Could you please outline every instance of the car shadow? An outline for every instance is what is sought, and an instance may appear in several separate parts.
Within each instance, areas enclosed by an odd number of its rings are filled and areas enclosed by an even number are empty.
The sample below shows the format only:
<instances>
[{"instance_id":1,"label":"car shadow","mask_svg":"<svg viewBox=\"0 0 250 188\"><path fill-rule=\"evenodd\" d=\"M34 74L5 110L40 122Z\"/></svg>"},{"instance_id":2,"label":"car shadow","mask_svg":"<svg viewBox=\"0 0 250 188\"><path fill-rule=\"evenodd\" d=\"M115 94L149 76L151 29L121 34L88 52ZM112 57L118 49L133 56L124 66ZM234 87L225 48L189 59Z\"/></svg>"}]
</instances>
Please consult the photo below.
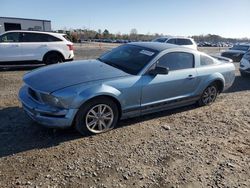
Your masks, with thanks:
<instances>
[{"instance_id":1,"label":"car shadow","mask_svg":"<svg viewBox=\"0 0 250 188\"><path fill-rule=\"evenodd\" d=\"M243 91L250 90L250 76L248 77L237 76L236 75L235 80L233 84L225 93L230 93Z\"/></svg>"},{"instance_id":2,"label":"car shadow","mask_svg":"<svg viewBox=\"0 0 250 188\"><path fill-rule=\"evenodd\" d=\"M29 119L20 107L8 107L0 110L0 158L6 156L17 154L17 153L29 150L36 149L46 148L58 145L63 142L76 139L82 137L75 130L71 129L64 130L56 129L50 129L42 126Z\"/></svg>"},{"instance_id":3,"label":"car shadow","mask_svg":"<svg viewBox=\"0 0 250 188\"><path fill-rule=\"evenodd\" d=\"M80 134L72 128L68 129L52 129L44 127L40 125L29 119L29 117L23 112L22 108L18 107L8 107L0 110L0 158L5 156L14 155L18 153L35 149L39 149L53 147L58 145L61 143L81 138L83 137ZM191 105L186 107L155 113L145 116L138 117L120 121L115 129L119 129L126 126L130 126L136 123L141 122L160 117L167 116L173 114L178 113L195 108L195 105Z\"/></svg>"}]
</instances>

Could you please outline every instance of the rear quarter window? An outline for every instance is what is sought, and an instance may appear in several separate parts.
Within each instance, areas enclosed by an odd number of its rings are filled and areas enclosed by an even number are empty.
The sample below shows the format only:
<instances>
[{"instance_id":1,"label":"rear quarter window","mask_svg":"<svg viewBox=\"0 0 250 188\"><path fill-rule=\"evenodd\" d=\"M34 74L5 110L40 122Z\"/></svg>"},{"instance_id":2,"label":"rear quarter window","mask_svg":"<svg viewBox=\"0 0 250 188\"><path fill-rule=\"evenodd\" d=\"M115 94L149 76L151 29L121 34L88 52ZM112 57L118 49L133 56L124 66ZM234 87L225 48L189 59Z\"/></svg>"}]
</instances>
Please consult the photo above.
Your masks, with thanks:
<instances>
[{"instance_id":1,"label":"rear quarter window","mask_svg":"<svg viewBox=\"0 0 250 188\"><path fill-rule=\"evenodd\" d=\"M207 56L201 55L200 56L200 65L202 66L206 66L214 64L214 60L211 58Z\"/></svg>"},{"instance_id":2,"label":"rear quarter window","mask_svg":"<svg viewBox=\"0 0 250 188\"><path fill-rule=\"evenodd\" d=\"M181 45L193 45L192 41L189 39L176 39L176 44Z\"/></svg>"},{"instance_id":3,"label":"rear quarter window","mask_svg":"<svg viewBox=\"0 0 250 188\"><path fill-rule=\"evenodd\" d=\"M66 35L63 35L63 36L67 41L71 42L70 38Z\"/></svg>"}]
</instances>

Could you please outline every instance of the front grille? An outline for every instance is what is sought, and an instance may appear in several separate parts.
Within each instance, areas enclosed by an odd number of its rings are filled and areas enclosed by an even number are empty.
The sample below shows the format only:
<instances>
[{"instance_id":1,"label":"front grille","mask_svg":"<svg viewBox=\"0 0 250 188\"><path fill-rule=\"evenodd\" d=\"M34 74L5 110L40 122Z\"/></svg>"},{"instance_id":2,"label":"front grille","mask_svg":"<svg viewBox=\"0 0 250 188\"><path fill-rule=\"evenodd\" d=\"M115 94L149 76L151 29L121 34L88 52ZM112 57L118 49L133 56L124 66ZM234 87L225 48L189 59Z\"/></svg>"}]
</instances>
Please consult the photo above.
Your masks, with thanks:
<instances>
[{"instance_id":1,"label":"front grille","mask_svg":"<svg viewBox=\"0 0 250 188\"><path fill-rule=\"evenodd\" d=\"M28 92L31 97L37 101L39 101L39 99L38 95L33 89L29 88L28 87Z\"/></svg>"}]
</instances>

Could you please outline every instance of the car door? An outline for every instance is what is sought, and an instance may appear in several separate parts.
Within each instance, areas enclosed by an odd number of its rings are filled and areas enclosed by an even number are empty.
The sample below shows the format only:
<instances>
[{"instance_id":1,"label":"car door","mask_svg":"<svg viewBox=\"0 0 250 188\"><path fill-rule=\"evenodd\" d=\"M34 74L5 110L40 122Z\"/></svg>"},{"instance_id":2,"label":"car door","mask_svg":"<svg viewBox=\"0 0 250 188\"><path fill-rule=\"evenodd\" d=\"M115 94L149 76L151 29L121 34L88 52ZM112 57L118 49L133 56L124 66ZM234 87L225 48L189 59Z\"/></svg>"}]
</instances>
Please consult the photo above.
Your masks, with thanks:
<instances>
[{"instance_id":1,"label":"car door","mask_svg":"<svg viewBox=\"0 0 250 188\"><path fill-rule=\"evenodd\" d=\"M165 67L169 69L169 73L161 75L162 74L154 75L145 74L143 80L144 81L142 89L142 93L141 104L142 108L146 111L154 110L156 108L171 105L175 103L184 102L190 100L190 98L194 97L193 94L197 86L198 81L197 78L197 73L195 67L194 56L192 53L182 52L169 52L161 57L157 62L155 66Z\"/></svg>"},{"instance_id":2,"label":"car door","mask_svg":"<svg viewBox=\"0 0 250 188\"><path fill-rule=\"evenodd\" d=\"M11 32L9 33L3 34L0 38L0 61L2 62L15 61L19 61L20 59L21 53L21 49L19 41L19 33L17 32Z\"/></svg>"},{"instance_id":3,"label":"car door","mask_svg":"<svg viewBox=\"0 0 250 188\"><path fill-rule=\"evenodd\" d=\"M46 38L44 34L36 33L24 32L22 33L21 34L21 43L20 43L22 50L22 59L27 61L38 60L42 61L43 55L47 52L48 46L48 41L46 41Z\"/></svg>"}]
</instances>

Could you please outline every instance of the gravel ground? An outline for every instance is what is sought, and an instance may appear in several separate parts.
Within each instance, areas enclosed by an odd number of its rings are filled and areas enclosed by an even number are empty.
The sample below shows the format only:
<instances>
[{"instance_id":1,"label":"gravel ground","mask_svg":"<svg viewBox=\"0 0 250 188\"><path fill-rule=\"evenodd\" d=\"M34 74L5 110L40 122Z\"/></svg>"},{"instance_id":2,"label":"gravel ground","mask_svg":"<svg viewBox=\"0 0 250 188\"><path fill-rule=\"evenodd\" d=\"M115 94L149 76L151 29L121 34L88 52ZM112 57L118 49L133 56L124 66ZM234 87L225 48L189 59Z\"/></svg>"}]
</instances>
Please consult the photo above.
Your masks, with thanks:
<instances>
[{"instance_id":1,"label":"gravel ground","mask_svg":"<svg viewBox=\"0 0 250 188\"><path fill-rule=\"evenodd\" d=\"M104 134L87 137L81 137L75 130L56 130L44 128L29 120L22 110L17 98L17 93L22 84L21 77L31 68L23 68L19 70L5 70L0 72L0 187L126 187L241 187L250 187L250 78L241 78L236 70L236 79L232 88L225 93L221 94L213 105L200 108L193 106L186 107L122 121L116 129ZM75 46L76 59L83 59L94 58L115 45L101 45L85 44ZM203 48L199 50L211 53L218 53L220 49L214 48Z\"/></svg>"}]
</instances>

